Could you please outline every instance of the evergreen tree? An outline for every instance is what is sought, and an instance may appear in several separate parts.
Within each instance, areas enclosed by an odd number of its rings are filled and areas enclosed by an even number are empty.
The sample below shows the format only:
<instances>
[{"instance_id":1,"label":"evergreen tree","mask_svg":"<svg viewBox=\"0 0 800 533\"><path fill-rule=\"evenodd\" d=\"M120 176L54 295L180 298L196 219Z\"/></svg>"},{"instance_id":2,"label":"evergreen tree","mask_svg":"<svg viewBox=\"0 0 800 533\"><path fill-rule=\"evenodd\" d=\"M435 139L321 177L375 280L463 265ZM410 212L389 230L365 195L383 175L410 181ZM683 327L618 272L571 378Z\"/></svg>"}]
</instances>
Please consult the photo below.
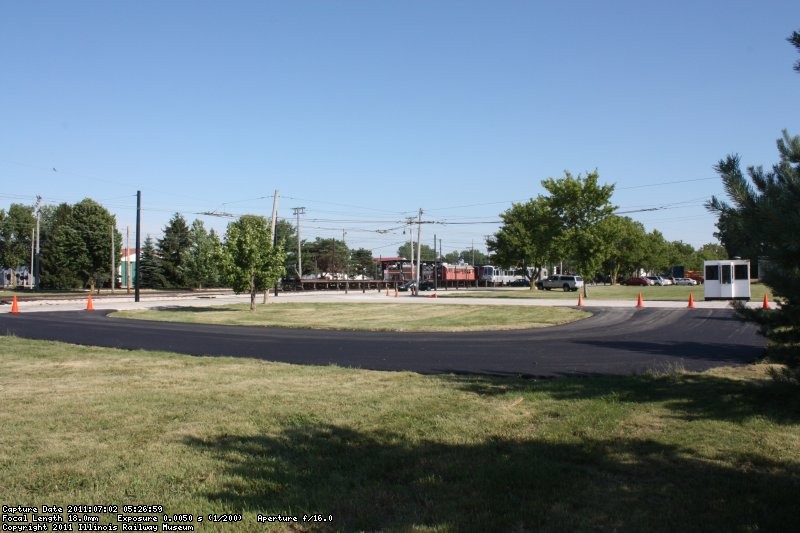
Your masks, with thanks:
<instances>
[{"instance_id":1,"label":"evergreen tree","mask_svg":"<svg viewBox=\"0 0 800 533\"><path fill-rule=\"evenodd\" d=\"M156 249L155 243L152 237L148 235L141 250L139 262L137 266L140 280L140 288L153 288L157 289L164 288L166 283L161 266L161 262Z\"/></svg>"},{"instance_id":2,"label":"evergreen tree","mask_svg":"<svg viewBox=\"0 0 800 533\"><path fill-rule=\"evenodd\" d=\"M163 237L157 242L157 247L166 287L182 287L186 286L181 265L191 245L190 231L185 218L179 213L175 213L163 231Z\"/></svg>"},{"instance_id":3,"label":"evergreen tree","mask_svg":"<svg viewBox=\"0 0 800 533\"><path fill-rule=\"evenodd\" d=\"M706 206L713 212L737 219L741 230L750 241L759 243L759 249L769 261L769 268L760 274L762 281L770 287L782 304L776 310L750 310L739 304L738 310L744 316L760 324L762 333L770 340L769 352L773 358L790 364L800 376L800 242L797 238L800 228L800 136L790 137L786 131L777 143L781 161L768 172L761 167L748 167L749 182L739 168L739 156L732 155L721 161L716 166L732 204L727 204L714 197Z\"/></svg>"},{"instance_id":4,"label":"evergreen tree","mask_svg":"<svg viewBox=\"0 0 800 533\"><path fill-rule=\"evenodd\" d=\"M43 207L40 227L41 235L40 245L41 271L41 287L51 289L64 289L81 287L82 283L80 278L71 264L73 251L81 248L79 231L75 228L72 216L72 205L63 203L51 209L47 206Z\"/></svg>"},{"instance_id":5,"label":"evergreen tree","mask_svg":"<svg viewBox=\"0 0 800 533\"><path fill-rule=\"evenodd\" d=\"M768 172L760 167L747 167L748 180L741 171L739 155L729 155L714 167L720 175L731 205L714 197L706 204L707 208L719 216L718 227L723 234L721 240L730 252L728 241L734 236L727 230L732 227L741 232L742 239L757 253L749 256L754 259L760 255L769 259L769 268L759 274L763 282L770 287L781 305L776 309L768 310L760 309L752 310L739 303L737 310L743 316L759 324L760 330L769 340L768 354L774 360L786 363L796 376L800 379L800 241L797 237L800 228L800 136L790 136L786 130L777 142L780 159ZM795 32L788 39L800 52L800 33ZM800 60L793 67L800 73Z\"/></svg>"}]
</instances>

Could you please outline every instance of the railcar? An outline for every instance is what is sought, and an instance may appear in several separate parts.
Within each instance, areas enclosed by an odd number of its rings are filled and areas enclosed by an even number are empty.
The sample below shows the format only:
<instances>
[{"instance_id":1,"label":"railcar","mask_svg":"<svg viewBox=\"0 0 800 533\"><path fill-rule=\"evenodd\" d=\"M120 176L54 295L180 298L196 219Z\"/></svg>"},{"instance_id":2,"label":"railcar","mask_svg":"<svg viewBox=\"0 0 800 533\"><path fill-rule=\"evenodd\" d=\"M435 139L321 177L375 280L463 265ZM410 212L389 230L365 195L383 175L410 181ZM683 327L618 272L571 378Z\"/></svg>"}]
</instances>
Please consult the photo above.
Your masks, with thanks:
<instances>
[{"instance_id":1,"label":"railcar","mask_svg":"<svg viewBox=\"0 0 800 533\"><path fill-rule=\"evenodd\" d=\"M479 274L479 283L485 286L499 286L506 285L520 277L521 276L516 275L513 270L508 270L492 265L484 265L480 267Z\"/></svg>"}]
</instances>

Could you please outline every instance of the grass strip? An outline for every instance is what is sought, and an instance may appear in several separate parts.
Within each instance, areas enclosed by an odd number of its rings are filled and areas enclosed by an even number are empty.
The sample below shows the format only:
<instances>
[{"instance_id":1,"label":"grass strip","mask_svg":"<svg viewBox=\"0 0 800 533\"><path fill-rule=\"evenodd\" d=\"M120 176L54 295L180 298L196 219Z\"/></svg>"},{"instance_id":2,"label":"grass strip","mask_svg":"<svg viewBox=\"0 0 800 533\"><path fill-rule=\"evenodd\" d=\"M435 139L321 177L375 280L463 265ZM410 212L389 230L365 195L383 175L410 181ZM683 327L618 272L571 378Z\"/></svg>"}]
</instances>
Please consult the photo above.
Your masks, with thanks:
<instances>
[{"instance_id":1,"label":"grass strip","mask_svg":"<svg viewBox=\"0 0 800 533\"><path fill-rule=\"evenodd\" d=\"M282 303L257 306L256 311L250 311L248 303L214 307L175 307L156 310L138 310L113 313L116 317L196 323L293 328L298 327L313 329L346 330L431 332L436 331L448 332L504 330L538 328L570 322L591 316L588 312L570 308L544 308L512 306L428 305L415 305L392 303Z\"/></svg>"},{"instance_id":2,"label":"grass strip","mask_svg":"<svg viewBox=\"0 0 800 533\"><path fill-rule=\"evenodd\" d=\"M644 286L598 285L589 287L589 296L586 301L599 300L627 300L635 303L641 291L644 301L688 301L689 293L693 294L695 300L700 301L704 300L704 290L702 285L694 286ZM578 292L568 292L558 289L548 291L522 288L497 287L499 288L475 288L443 291L439 291L439 297L453 298L457 297L466 298L555 299L578 300ZM768 287L759 283L753 283L751 287L751 301L761 302L765 293L772 300L772 293Z\"/></svg>"}]
</instances>

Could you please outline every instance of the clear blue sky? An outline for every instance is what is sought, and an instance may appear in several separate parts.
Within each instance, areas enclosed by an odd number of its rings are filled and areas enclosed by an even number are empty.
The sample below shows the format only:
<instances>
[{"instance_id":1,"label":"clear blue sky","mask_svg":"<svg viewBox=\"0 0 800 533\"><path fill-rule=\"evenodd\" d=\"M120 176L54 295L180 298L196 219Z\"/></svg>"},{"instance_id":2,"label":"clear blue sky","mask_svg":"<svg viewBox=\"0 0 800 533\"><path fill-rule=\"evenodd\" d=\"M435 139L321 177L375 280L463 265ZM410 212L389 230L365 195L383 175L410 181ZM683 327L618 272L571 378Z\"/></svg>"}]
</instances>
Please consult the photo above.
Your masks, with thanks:
<instances>
[{"instance_id":1,"label":"clear blue sky","mask_svg":"<svg viewBox=\"0 0 800 533\"><path fill-rule=\"evenodd\" d=\"M771 165L777 161L775 142L783 128L800 135L800 76L791 67L800 56L785 39L800 26L800 1L561 2L509 1L109 1L0 1L0 206L32 202L39 193L46 203L75 202L90 196L116 213L120 230L135 226L135 192L143 191L143 231L157 236L176 210L223 232L228 219L198 215L207 211L271 215L273 190L279 190L279 215L293 220L291 207L304 206L303 239L346 235L347 245L372 249L375 255L391 256L407 237L396 223L424 209L423 219L442 223L423 226L423 242L432 245L434 232L443 240L443 249L485 248L484 237L496 231L498 214L542 192L541 179L598 170L602 181L616 184L614 203L623 212L665 235L697 246L713 240L714 220L702 203L722 190L712 165L729 153L740 153L744 164Z\"/></svg>"}]
</instances>

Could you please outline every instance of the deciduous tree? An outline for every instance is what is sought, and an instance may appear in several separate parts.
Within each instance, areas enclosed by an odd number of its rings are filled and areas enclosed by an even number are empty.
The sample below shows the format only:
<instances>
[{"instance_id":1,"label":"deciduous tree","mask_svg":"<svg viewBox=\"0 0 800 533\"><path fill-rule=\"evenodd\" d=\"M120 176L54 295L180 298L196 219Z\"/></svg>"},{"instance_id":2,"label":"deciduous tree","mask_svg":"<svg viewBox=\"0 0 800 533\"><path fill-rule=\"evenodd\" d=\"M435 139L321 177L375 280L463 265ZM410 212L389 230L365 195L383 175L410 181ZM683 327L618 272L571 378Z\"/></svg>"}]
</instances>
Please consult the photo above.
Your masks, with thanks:
<instances>
[{"instance_id":1,"label":"deciduous tree","mask_svg":"<svg viewBox=\"0 0 800 533\"><path fill-rule=\"evenodd\" d=\"M223 245L225 269L233 290L238 293L250 292L250 309L254 311L256 307L256 292L266 290L276 282L285 272L285 254L282 243L277 246L273 246L268 224L263 216L245 215L228 225L224 247Z\"/></svg>"},{"instance_id":2,"label":"deciduous tree","mask_svg":"<svg viewBox=\"0 0 800 533\"><path fill-rule=\"evenodd\" d=\"M643 264L646 251L646 231L642 224L629 218L616 215L612 215L603 220L600 226L604 238L609 244L608 253L603 265L604 272L608 274L611 284L615 284L621 273L628 275L634 275Z\"/></svg>"},{"instance_id":3,"label":"deciduous tree","mask_svg":"<svg viewBox=\"0 0 800 533\"><path fill-rule=\"evenodd\" d=\"M573 177L568 171L563 178L556 179L550 178L541 183L550 194L546 202L560 223L558 243L564 257L570 259L580 274L587 279L593 279L607 255L610 245L603 235L601 222L612 214L615 209L610 200L614 190L614 185L600 185L598 171L588 173L584 178L580 175ZM584 294L588 296L588 284L584 284Z\"/></svg>"},{"instance_id":4,"label":"deciduous tree","mask_svg":"<svg viewBox=\"0 0 800 533\"><path fill-rule=\"evenodd\" d=\"M58 224L53 223L51 236L47 240L47 248L42 248L42 267L49 279L48 284L57 283L78 283L82 286L91 288L100 287L104 281L114 282L111 278L111 257L113 252L116 264L119 264L121 234L116 230L116 218L99 203L87 198L70 207L63 206L56 210Z\"/></svg>"},{"instance_id":5,"label":"deciduous tree","mask_svg":"<svg viewBox=\"0 0 800 533\"><path fill-rule=\"evenodd\" d=\"M193 288L216 287L220 286L223 265L222 250L222 243L214 230L207 232L202 220L194 220L189 231L189 248L183 253L180 268L180 273L185 285Z\"/></svg>"},{"instance_id":6,"label":"deciduous tree","mask_svg":"<svg viewBox=\"0 0 800 533\"><path fill-rule=\"evenodd\" d=\"M35 219L32 206L27 206L20 204L11 204L8 211L0 210L0 262L3 266L15 269L22 265L30 264L32 236L32 231L35 225Z\"/></svg>"},{"instance_id":7,"label":"deciduous tree","mask_svg":"<svg viewBox=\"0 0 800 533\"><path fill-rule=\"evenodd\" d=\"M544 266L557 260L560 242L558 238L561 234L562 227L561 222L545 197L541 195L525 203L514 203L511 208L500 215L503 223L499 231L487 239L487 247L492 256L493 262L503 267L534 267L533 278L536 279Z\"/></svg>"}]
</instances>

